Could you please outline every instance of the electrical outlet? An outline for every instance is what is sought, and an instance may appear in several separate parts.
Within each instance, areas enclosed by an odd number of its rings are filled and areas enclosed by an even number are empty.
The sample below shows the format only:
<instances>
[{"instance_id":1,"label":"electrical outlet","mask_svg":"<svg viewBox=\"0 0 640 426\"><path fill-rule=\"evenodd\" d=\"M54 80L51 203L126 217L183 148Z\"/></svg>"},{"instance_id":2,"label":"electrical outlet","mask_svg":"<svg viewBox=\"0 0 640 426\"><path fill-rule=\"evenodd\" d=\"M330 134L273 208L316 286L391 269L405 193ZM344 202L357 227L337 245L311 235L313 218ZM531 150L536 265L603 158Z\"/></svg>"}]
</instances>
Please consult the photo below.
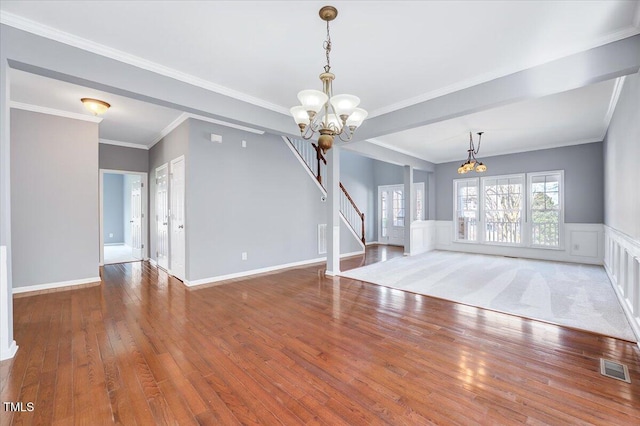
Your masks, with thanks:
<instances>
[{"instance_id":1,"label":"electrical outlet","mask_svg":"<svg viewBox=\"0 0 640 426\"><path fill-rule=\"evenodd\" d=\"M246 140L242 140L241 146L243 147L241 148L245 148L247 147L247 143Z\"/></svg>"},{"instance_id":2,"label":"electrical outlet","mask_svg":"<svg viewBox=\"0 0 640 426\"><path fill-rule=\"evenodd\" d=\"M242 252L241 257L242 260L247 260L248 258L247 252Z\"/></svg>"},{"instance_id":3,"label":"electrical outlet","mask_svg":"<svg viewBox=\"0 0 640 426\"><path fill-rule=\"evenodd\" d=\"M109 233L109 238L113 238L113 233Z\"/></svg>"}]
</instances>

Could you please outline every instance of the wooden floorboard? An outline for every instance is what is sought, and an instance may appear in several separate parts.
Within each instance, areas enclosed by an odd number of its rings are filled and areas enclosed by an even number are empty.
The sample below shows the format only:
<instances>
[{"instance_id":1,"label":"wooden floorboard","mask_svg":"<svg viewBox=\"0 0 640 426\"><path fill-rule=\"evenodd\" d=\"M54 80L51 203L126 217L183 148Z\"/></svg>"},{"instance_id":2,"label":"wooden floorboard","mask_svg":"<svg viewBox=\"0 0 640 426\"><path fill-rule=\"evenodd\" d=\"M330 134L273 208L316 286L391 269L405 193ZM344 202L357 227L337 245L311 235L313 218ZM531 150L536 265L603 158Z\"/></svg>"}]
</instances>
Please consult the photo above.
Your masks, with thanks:
<instances>
[{"instance_id":1,"label":"wooden floorboard","mask_svg":"<svg viewBox=\"0 0 640 426\"><path fill-rule=\"evenodd\" d=\"M14 336L20 348L14 359L0 362L2 401L34 403L34 412L2 412L0 424L226 424L466 424L640 424L640 350L628 342L348 279L325 277L321 264L231 281L221 285L188 289L179 281L144 262L104 266L100 286L14 299ZM366 255L342 260L343 271L403 254L400 248L371 246ZM599 375L599 357L617 360L629 366L631 385Z\"/></svg>"}]
</instances>

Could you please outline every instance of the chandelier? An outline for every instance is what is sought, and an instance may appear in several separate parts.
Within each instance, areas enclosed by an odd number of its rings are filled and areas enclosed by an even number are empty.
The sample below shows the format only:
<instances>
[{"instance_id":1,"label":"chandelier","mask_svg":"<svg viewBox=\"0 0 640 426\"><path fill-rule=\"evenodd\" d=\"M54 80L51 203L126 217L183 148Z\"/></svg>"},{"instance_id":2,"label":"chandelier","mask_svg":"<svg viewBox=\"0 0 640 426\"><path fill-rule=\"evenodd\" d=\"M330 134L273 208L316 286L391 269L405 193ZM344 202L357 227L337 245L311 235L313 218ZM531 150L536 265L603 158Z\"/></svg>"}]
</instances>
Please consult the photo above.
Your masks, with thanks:
<instances>
[{"instance_id":1,"label":"chandelier","mask_svg":"<svg viewBox=\"0 0 640 426\"><path fill-rule=\"evenodd\" d=\"M468 153L468 157L465 163L462 164L458 169L458 174L465 174L469 172L474 170L479 173L485 172L488 168L482 162L478 162L475 156L479 153L482 134L485 132L477 132L478 137L479 135L477 149L474 148L474 144L471 131L469 134L470 137Z\"/></svg>"},{"instance_id":2,"label":"chandelier","mask_svg":"<svg viewBox=\"0 0 640 426\"><path fill-rule=\"evenodd\" d=\"M330 52L332 47L328 23L337 17L337 9L331 6L323 6L319 12L320 18L326 22L327 28L327 37L323 45L326 56L326 64L323 72L319 76L323 86L323 91L310 89L300 91L297 96L302 105L293 107L289 110L299 127L303 139L310 139L319 132L318 145L324 153L332 147L333 141L336 135L344 142L351 140L355 131L362 123L369 113L363 109L357 108L361 100L356 96L347 94L333 95L332 82L335 78L334 74L330 72Z\"/></svg>"}]
</instances>

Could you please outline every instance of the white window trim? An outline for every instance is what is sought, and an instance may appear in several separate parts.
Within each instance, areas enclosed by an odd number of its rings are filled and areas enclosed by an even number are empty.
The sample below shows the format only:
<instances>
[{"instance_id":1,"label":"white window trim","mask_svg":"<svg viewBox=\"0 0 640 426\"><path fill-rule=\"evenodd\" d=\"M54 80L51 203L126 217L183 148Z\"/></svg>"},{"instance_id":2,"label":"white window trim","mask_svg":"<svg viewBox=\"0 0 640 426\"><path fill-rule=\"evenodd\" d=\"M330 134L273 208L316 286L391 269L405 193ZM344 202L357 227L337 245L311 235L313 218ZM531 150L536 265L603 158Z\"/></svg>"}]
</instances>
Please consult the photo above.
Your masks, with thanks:
<instances>
[{"instance_id":1,"label":"white window trim","mask_svg":"<svg viewBox=\"0 0 640 426\"><path fill-rule=\"evenodd\" d=\"M564 197L565 191L564 174L564 170L554 170L552 171L548 171L527 173L527 215L526 217L527 247L550 250L565 250L565 214ZM550 175L553 174L560 174L560 188L559 199L560 211L558 231L558 246L553 247L535 244L531 242L532 221L530 220L531 212L531 194L532 180L534 177Z\"/></svg>"},{"instance_id":2,"label":"white window trim","mask_svg":"<svg viewBox=\"0 0 640 426\"><path fill-rule=\"evenodd\" d=\"M551 170L547 171L514 174L485 176L481 177L453 179L453 186L452 190L453 196L453 242L463 244L478 244L496 246L531 248L547 250L565 250L565 212L564 197L565 191L564 170ZM512 243L490 242L485 241L485 219L484 215L485 207L485 179L497 179L512 178L515 177L523 177L525 202L521 213L522 221L521 230L522 228L521 243L517 244ZM559 245L554 247L532 244L531 239L531 187L533 177L549 175L552 174L560 174L560 192L559 196L560 210L559 227L558 231ZM478 194L479 198L478 203L477 217L478 229L478 239L474 241L458 239L456 223L457 221L457 193L456 188L457 182L467 182L470 181L475 182L478 188Z\"/></svg>"},{"instance_id":3,"label":"white window trim","mask_svg":"<svg viewBox=\"0 0 640 426\"><path fill-rule=\"evenodd\" d=\"M469 244L476 244L481 243L480 238L476 240L471 240L459 239L458 236L457 219L458 221L457 212L457 197L456 182L474 182L478 190L478 196L480 196L481 186L480 188L481 183L479 177L474 178L468 178L454 179L453 182L453 225L453 241L458 243ZM482 203L479 198L478 202L477 217L476 219L479 227L481 226L481 221L480 223L481 215L481 205Z\"/></svg>"},{"instance_id":4,"label":"white window trim","mask_svg":"<svg viewBox=\"0 0 640 426\"><path fill-rule=\"evenodd\" d=\"M519 174L500 175L490 176L483 176L480 180L480 188L479 195L481 199L479 203L479 214L480 218L479 223L479 242L489 245L516 247L525 246L526 242L525 238L526 228L526 218L527 212L525 211L527 203L527 181L525 173L521 173ZM521 206L520 213L521 218L520 223L521 234L520 237L520 243L516 243L485 241L486 231L486 219L485 214L486 208L485 188L487 180L512 179L510 178L519 178L522 180L524 201Z\"/></svg>"}]
</instances>

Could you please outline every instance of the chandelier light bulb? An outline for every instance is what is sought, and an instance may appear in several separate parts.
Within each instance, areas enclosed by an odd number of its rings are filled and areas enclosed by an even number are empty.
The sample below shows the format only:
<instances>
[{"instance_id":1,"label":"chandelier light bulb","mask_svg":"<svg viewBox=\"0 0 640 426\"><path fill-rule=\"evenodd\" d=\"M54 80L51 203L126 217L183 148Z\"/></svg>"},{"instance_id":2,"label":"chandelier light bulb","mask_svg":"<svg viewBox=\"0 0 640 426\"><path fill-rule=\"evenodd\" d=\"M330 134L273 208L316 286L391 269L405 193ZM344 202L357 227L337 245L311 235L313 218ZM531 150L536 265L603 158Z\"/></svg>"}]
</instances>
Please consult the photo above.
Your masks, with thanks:
<instances>
[{"instance_id":1,"label":"chandelier light bulb","mask_svg":"<svg viewBox=\"0 0 640 426\"><path fill-rule=\"evenodd\" d=\"M345 116L347 117L351 115L360 102L360 99L356 96L351 95L347 94L334 95L330 100L331 104L332 105L337 116L341 117Z\"/></svg>"}]
</instances>

